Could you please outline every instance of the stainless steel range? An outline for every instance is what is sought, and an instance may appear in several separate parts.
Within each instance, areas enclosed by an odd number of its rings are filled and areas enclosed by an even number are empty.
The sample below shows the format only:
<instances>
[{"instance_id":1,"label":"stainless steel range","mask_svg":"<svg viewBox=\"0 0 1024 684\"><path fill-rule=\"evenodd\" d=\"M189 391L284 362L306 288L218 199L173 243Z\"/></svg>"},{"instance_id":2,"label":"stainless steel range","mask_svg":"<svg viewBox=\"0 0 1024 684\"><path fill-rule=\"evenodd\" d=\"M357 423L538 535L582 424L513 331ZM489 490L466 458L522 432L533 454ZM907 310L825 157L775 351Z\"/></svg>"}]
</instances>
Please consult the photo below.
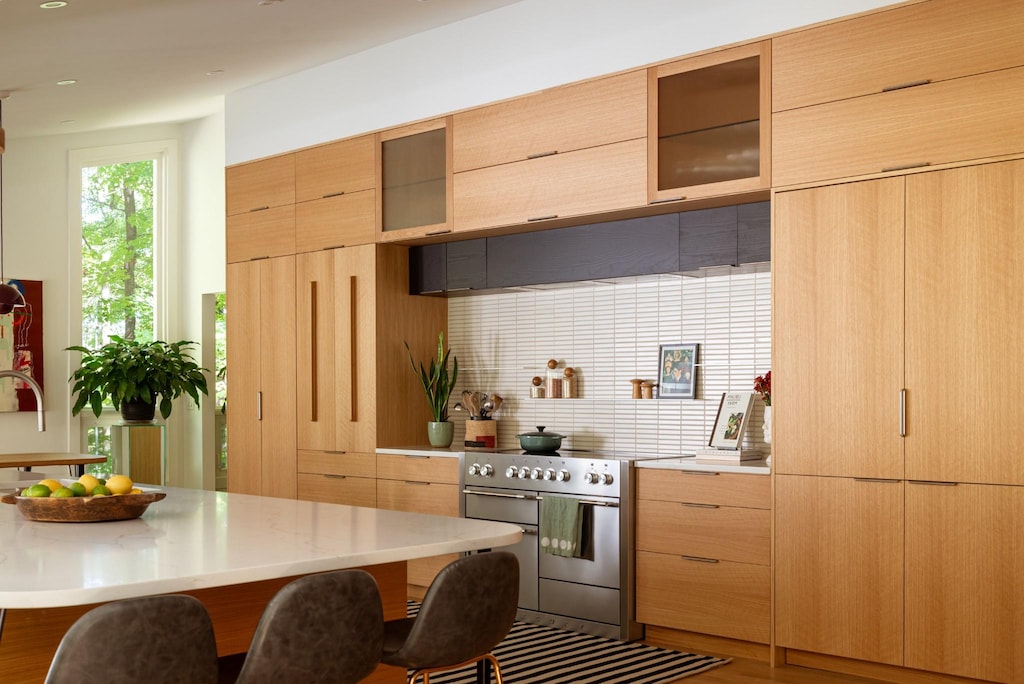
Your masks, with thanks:
<instances>
[{"instance_id":1,"label":"stainless steel range","mask_svg":"<svg viewBox=\"0 0 1024 684\"><path fill-rule=\"evenodd\" d=\"M461 467L464 517L517 523L525 530L522 542L507 549L519 556L521 575L519 620L626 640L638 639L643 636L642 626L634 621L634 457L574 451L545 454L530 454L517 451L467 452ZM542 552L538 535L542 501L545 494L579 498L582 519L581 558L567 558Z\"/></svg>"}]
</instances>

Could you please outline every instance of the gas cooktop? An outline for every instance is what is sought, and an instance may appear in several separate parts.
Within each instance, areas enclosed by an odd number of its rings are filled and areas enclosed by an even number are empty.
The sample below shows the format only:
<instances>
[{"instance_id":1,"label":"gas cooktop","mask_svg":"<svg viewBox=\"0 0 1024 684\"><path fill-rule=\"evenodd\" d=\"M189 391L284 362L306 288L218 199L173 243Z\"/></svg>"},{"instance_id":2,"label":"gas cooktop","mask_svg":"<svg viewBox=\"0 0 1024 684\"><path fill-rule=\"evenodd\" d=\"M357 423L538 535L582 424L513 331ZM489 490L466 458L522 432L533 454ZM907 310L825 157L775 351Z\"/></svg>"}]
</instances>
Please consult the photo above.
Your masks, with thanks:
<instances>
[{"instance_id":1,"label":"gas cooktop","mask_svg":"<svg viewBox=\"0 0 1024 684\"><path fill-rule=\"evenodd\" d=\"M533 457L568 458L575 458L595 460L617 460L624 461L649 460L666 458L668 456L652 454L639 454L631 452L622 452L614 451L564 448L554 452L533 452L525 451L520 448L505 448L483 453L492 453ZM476 453L467 451L467 458L470 453Z\"/></svg>"}]
</instances>

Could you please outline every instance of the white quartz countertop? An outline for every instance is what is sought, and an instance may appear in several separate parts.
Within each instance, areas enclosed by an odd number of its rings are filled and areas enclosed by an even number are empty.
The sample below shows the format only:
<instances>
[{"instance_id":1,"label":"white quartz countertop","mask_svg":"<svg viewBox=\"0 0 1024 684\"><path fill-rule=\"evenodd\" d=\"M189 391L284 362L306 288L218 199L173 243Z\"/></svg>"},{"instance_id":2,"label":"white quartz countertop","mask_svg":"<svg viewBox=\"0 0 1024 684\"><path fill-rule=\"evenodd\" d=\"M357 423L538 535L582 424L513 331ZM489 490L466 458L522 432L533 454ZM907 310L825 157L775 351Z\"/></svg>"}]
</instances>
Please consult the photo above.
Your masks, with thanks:
<instances>
[{"instance_id":1,"label":"white quartz countertop","mask_svg":"<svg viewBox=\"0 0 1024 684\"><path fill-rule=\"evenodd\" d=\"M255 496L166 487L167 498L151 505L141 518L127 521L88 523L52 523L27 521L14 505L0 504L0 608L38 608L95 603L130 597L229 585L513 544L521 539L521 527L504 523Z\"/></svg>"},{"instance_id":2,"label":"white quartz countertop","mask_svg":"<svg viewBox=\"0 0 1024 684\"><path fill-rule=\"evenodd\" d=\"M735 473L763 475L770 475L770 468L763 459L745 461L741 464L719 463L713 463L696 461L694 456L636 461L636 468L669 469Z\"/></svg>"},{"instance_id":3,"label":"white quartz countertop","mask_svg":"<svg viewBox=\"0 0 1024 684\"><path fill-rule=\"evenodd\" d=\"M430 446L418 445L419 446L401 447L380 447L376 448L376 454L385 454L402 455L426 457L457 458L461 457L465 452L465 450L454 450L450 447L446 448L439 448Z\"/></svg>"}]
</instances>

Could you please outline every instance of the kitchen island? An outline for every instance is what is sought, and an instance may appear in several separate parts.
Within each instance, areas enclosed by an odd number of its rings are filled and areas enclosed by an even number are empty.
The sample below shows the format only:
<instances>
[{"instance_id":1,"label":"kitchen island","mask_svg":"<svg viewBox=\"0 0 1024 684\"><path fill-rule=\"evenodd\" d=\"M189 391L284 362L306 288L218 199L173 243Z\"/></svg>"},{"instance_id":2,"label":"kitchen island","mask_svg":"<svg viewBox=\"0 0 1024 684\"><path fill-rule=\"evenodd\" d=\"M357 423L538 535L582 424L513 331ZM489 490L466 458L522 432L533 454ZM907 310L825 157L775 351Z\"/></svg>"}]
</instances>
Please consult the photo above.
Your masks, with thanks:
<instances>
[{"instance_id":1,"label":"kitchen island","mask_svg":"<svg viewBox=\"0 0 1024 684\"><path fill-rule=\"evenodd\" d=\"M405 614L405 560L512 544L521 538L521 529L515 525L293 500L164 487L168 497L151 505L141 518L128 521L96 523L44 523L25 520L13 505L0 505L0 629L0 681L41 683L60 638L76 618L99 603L136 596L185 592L199 597L211 612L220 655L244 651L266 602L283 585L300 575L354 567L366 568L379 580L388 619ZM403 671L379 669L372 681L404 681Z\"/></svg>"}]
</instances>

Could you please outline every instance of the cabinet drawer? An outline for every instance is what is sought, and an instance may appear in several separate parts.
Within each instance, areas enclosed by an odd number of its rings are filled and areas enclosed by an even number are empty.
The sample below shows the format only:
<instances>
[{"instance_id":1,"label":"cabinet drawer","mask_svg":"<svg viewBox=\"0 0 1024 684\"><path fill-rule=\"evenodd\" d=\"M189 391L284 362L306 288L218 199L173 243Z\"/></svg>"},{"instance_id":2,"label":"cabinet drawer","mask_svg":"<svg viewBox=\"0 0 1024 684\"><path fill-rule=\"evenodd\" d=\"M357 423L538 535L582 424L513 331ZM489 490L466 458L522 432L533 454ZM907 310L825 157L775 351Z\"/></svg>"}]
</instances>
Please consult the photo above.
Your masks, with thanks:
<instances>
[{"instance_id":1,"label":"cabinet drawer","mask_svg":"<svg viewBox=\"0 0 1024 684\"><path fill-rule=\"evenodd\" d=\"M270 208L293 204L295 200L295 166L293 153L230 167L225 170L226 212L228 216L245 213L262 208Z\"/></svg>"},{"instance_id":2,"label":"cabinet drawer","mask_svg":"<svg viewBox=\"0 0 1024 684\"><path fill-rule=\"evenodd\" d=\"M376 478L376 454L371 453L316 451L298 450L298 472L303 473L338 475L372 478Z\"/></svg>"},{"instance_id":3,"label":"cabinet drawer","mask_svg":"<svg viewBox=\"0 0 1024 684\"><path fill-rule=\"evenodd\" d=\"M457 517L459 513L459 493L457 485L441 484L383 479L377 479L377 507L386 509Z\"/></svg>"},{"instance_id":4,"label":"cabinet drawer","mask_svg":"<svg viewBox=\"0 0 1024 684\"><path fill-rule=\"evenodd\" d=\"M338 247L374 243L376 234L375 215L376 193L372 190L358 192L298 203L295 209L296 252L300 253Z\"/></svg>"},{"instance_id":5,"label":"cabinet drawer","mask_svg":"<svg viewBox=\"0 0 1024 684\"><path fill-rule=\"evenodd\" d=\"M716 473L712 475L705 471L693 471L639 468L637 498L673 502L707 504L748 508L770 509L770 480L769 476L731 473Z\"/></svg>"},{"instance_id":6,"label":"cabinet drawer","mask_svg":"<svg viewBox=\"0 0 1024 684\"><path fill-rule=\"evenodd\" d=\"M637 555L636 586L636 618L642 623L760 643L768 643L770 626L770 568L766 566L735 563L723 561L715 563L685 560L680 557L640 551Z\"/></svg>"},{"instance_id":7,"label":"cabinet drawer","mask_svg":"<svg viewBox=\"0 0 1024 684\"><path fill-rule=\"evenodd\" d=\"M334 196L340 193L351 193L375 188L375 144L373 135L366 135L297 152L295 156L295 202L301 202Z\"/></svg>"},{"instance_id":8,"label":"cabinet drawer","mask_svg":"<svg viewBox=\"0 0 1024 684\"><path fill-rule=\"evenodd\" d=\"M880 92L886 88L927 80L933 82L1024 65L1024 15L1019 0L933 0L897 8L776 37L772 42L773 78L773 110L777 111Z\"/></svg>"},{"instance_id":9,"label":"cabinet drawer","mask_svg":"<svg viewBox=\"0 0 1024 684\"><path fill-rule=\"evenodd\" d=\"M440 457L412 456L389 454L377 454L377 461L378 477L385 479L405 480L425 482L459 484L459 459L451 457Z\"/></svg>"},{"instance_id":10,"label":"cabinet drawer","mask_svg":"<svg viewBox=\"0 0 1024 684\"><path fill-rule=\"evenodd\" d=\"M373 508L377 507L376 486L376 481L372 478L355 477L339 475L305 473L299 472L297 478L298 498L302 500Z\"/></svg>"},{"instance_id":11,"label":"cabinet drawer","mask_svg":"<svg viewBox=\"0 0 1024 684\"><path fill-rule=\"evenodd\" d=\"M1024 152L1024 67L1006 70L778 113L773 121L773 179L778 186L880 172L908 166L931 165Z\"/></svg>"},{"instance_id":12,"label":"cabinet drawer","mask_svg":"<svg viewBox=\"0 0 1024 684\"><path fill-rule=\"evenodd\" d=\"M240 262L259 258L290 255L295 254L295 213L294 204L269 209L228 216L226 222L226 258L228 262Z\"/></svg>"},{"instance_id":13,"label":"cabinet drawer","mask_svg":"<svg viewBox=\"0 0 1024 684\"><path fill-rule=\"evenodd\" d=\"M550 218L583 215L646 205L646 140L640 139L454 174L455 231L461 231L524 223Z\"/></svg>"},{"instance_id":14,"label":"cabinet drawer","mask_svg":"<svg viewBox=\"0 0 1024 684\"><path fill-rule=\"evenodd\" d=\"M456 114L453 119L453 140L454 172L458 172L527 159L531 156L565 152L644 137L646 133L646 74L642 70L583 83L575 84Z\"/></svg>"},{"instance_id":15,"label":"cabinet drawer","mask_svg":"<svg viewBox=\"0 0 1024 684\"><path fill-rule=\"evenodd\" d=\"M637 504L637 549L641 550L763 565L770 565L770 511L762 509L721 507L707 508L708 504L684 504L673 502L640 500Z\"/></svg>"}]
</instances>

